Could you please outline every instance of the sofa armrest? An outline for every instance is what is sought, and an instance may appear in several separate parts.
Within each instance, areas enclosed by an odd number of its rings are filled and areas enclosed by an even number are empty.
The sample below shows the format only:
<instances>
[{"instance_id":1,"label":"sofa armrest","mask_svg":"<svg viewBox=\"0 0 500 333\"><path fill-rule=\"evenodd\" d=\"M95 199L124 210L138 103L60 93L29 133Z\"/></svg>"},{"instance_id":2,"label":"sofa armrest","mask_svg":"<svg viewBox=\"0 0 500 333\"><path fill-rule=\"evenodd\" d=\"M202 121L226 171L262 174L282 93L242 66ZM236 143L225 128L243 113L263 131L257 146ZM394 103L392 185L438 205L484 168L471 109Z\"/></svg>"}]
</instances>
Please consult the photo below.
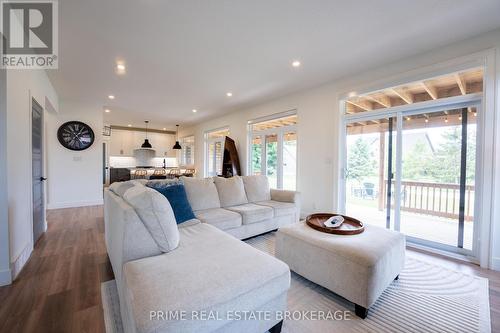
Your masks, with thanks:
<instances>
[{"instance_id":1,"label":"sofa armrest","mask_svg":"<svg viewBox=\"0 0 500 333\"><path fill-rule=\"evenodd\" d=\"M285 190L271 189L270 192L271 196L271 200L283 202L286 202L300 204L300 192L295 191Z\"/></svg>"}]
</instances>

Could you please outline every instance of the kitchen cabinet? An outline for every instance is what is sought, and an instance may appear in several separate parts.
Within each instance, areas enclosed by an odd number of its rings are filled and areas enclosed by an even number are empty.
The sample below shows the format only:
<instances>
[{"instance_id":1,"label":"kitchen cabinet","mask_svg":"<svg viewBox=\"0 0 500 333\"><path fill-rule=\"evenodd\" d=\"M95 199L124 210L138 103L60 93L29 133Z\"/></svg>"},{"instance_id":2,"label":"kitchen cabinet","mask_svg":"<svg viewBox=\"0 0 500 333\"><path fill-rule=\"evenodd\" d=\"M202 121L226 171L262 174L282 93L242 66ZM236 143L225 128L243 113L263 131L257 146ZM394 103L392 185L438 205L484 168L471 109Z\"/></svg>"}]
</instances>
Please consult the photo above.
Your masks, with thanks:
<instances>
[{"instance_id":1,"label":"kitchen cabinet","mask_svg":"<svg viewBox=\"0 0 500 333\"><path fill-rule=\"evenodd\" d=\"M146 133L141 131L135 131L121 130L113 129L109 141L109 156L134 156L134 150L141 147L146 137ZM172 148L175 142L175 135L159 133L153 133L149 132L148 137L149 141L152 145L155 152L155 157L176 157L175 151Z\"/></svg>"}]
</instances>

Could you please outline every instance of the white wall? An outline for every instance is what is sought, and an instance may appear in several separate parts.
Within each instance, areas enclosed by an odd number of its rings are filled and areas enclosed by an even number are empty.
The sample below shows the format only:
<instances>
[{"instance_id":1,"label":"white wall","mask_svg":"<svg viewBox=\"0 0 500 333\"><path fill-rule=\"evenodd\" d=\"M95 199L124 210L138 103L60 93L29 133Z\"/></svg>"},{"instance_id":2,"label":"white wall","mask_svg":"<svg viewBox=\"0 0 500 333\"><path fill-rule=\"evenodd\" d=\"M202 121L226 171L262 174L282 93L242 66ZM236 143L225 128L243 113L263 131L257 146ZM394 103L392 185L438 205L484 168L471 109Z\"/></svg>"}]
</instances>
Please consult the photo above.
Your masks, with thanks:
<instances>
[{"instance_id":1,"label":"white wall","mask_svg":"<svg viewBox=\"0 0 500 333\"><path fill-rule=\"evenodd\" d=\"M8 213L7 184L7 127L6 122L7 118L6 87L6 70L0 68L0 286L11 283L11 279L9 241Z\"/></svg>"},{"instance_id":2,"label":"white wall","mask_svg":"<svg viewBox=\"0 0 500 333\"><path fill-rule=\"evenodd\" d=\"M339 124L340 116L339 107L340 95L357 89L382 88L387 84L394 83L396 77L400 78L406 76L411 77L411 71L484 50L494 48L498 54L500 47L500 29L492 32L394 63L382 65L371 71L361 73L305 91L280 98L251 108L236 110L232 113L211 120L181 131L181 136L194 134L196 143L196 166L199 175L203 175L203 162L204 158L203 133L208 130L229 125L232 138L236 141L243 169L245 175L247 166L247 132L246 121L260 117L289 110L296 109L298 114L298 190L302 192L304 213L315 211L336 211L339 191L337 184L339 168ZM498 218L493 217L495 231L492 235L491 265L500 269L500 212L496 212ZM500 155L497 155L498 159L496 169L498 184L500 189ZM500 116L499 95L499 84L496 88L497 108L497 120ZM500 60L497 61L497 74L500 69ZM497 198L497 207L500 207L500 198ZM500 138L497 138L498 146L500 146ZM499 73L496 80L500 79Z\"/></svg>"},{"instance_id":3,"label":"white wall","mask_svg":"<svg viewBox=\"0 0 500 333\"><path fill-rule=\"evenodd\" d=\"M31 184L32 173L31 166L31 98L35 99L44 109L50 100L51 110L58 110L58 97L44 70L7 70L7 179L8 201L9 237L10 259L12 274L15 277L28 259L33 249L32 218L31 210L32 202L31 195L32 191ZM49 114L45 109L44 116L46 119Z\"/></svg>"},{"instance_id":4,"label":"white wall","mask_svg":"<svg viewBox=\"0 0 500 333\"><path fill-rule=\"evenodd\" d=\"M48 184L47 203L48 209L85 206L102 204L103 200L102 173L102 133L103 123L102 110L97 107L88 109L77 104L61 100L59 113L50 115L47 120L47 142L48 162L47 166ZM74 120L84 122L93 129L95 136L95 142L91 147L83 151L72 151L65 148L60 144L57 138L57 130L63 123Z\"/></svg>"}]
</instances>

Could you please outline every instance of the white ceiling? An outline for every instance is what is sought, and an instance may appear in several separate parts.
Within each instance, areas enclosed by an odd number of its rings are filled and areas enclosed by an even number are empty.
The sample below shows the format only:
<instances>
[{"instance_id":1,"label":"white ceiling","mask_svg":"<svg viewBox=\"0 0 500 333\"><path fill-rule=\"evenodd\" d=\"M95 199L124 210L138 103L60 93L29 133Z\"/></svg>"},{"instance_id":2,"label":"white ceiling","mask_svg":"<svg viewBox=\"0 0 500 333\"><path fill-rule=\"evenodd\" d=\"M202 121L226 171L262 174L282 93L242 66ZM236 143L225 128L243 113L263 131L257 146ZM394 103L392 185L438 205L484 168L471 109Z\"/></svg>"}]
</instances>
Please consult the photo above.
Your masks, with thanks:
<instances>
[{"instance_id":1,"label":"white ceiling","mask_svg":"<svg viewBox=\"0 0 500 333\"><path fill-rule=\"evenodd\" d=\"M60 20L59 69L49 74L61 100L69 100L81 103L90 108L110 107L113 111L105 116L105 122L116 125L141 125L144 119L150 119L154 128L175 128L176 123L183 125L192 124L213 116L262 102L266 100L396 60L479 34L499 27L500 1L496 0L360 0L356 1L312 0L213 0L183 1L143 0L59 0ZM125 60L128 73L122 77L115 74L115 66L118 59ZM299 58L303 65L297 69L291 67L290 62ZM230 99L225 96L226 91L232 91L234 95ZM109 94L117 95L114 101L106 99ZM191 112L193 108L200 110L195 114Z\"/></svg>"}]
</instances>

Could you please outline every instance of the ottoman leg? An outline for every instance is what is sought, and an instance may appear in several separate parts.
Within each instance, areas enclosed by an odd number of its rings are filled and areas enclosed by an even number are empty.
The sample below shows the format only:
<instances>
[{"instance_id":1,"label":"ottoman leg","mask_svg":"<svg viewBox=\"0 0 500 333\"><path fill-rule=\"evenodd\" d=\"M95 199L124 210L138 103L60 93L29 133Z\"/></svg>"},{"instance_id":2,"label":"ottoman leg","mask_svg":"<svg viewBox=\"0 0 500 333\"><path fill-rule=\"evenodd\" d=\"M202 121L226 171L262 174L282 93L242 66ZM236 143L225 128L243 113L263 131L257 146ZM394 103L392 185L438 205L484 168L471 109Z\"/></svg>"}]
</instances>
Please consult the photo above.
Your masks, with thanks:
<instances>
[{"instance_id":1,"label":"ottoman leg","mask_svg":"<svg viewBox=\"0 0 500 333\"><path fill-rule=\"evenodd\" d=\"M283 322L283 320L282 320L279 322L270 329L269 328L269 333L280 333L282 328Z\"/></svg>"},{"instance_id":2,"label":"ottoman leg","mask_svg":"<svg viewBox=\"0 0 500 333\"><path fill-rule=\"evenodd\" d=\"M368 309L361 306L357 304L355 304L355 314L359 317L363 319L365 319L366 318L368 313Z\"/></svg>"}]
</instances>

